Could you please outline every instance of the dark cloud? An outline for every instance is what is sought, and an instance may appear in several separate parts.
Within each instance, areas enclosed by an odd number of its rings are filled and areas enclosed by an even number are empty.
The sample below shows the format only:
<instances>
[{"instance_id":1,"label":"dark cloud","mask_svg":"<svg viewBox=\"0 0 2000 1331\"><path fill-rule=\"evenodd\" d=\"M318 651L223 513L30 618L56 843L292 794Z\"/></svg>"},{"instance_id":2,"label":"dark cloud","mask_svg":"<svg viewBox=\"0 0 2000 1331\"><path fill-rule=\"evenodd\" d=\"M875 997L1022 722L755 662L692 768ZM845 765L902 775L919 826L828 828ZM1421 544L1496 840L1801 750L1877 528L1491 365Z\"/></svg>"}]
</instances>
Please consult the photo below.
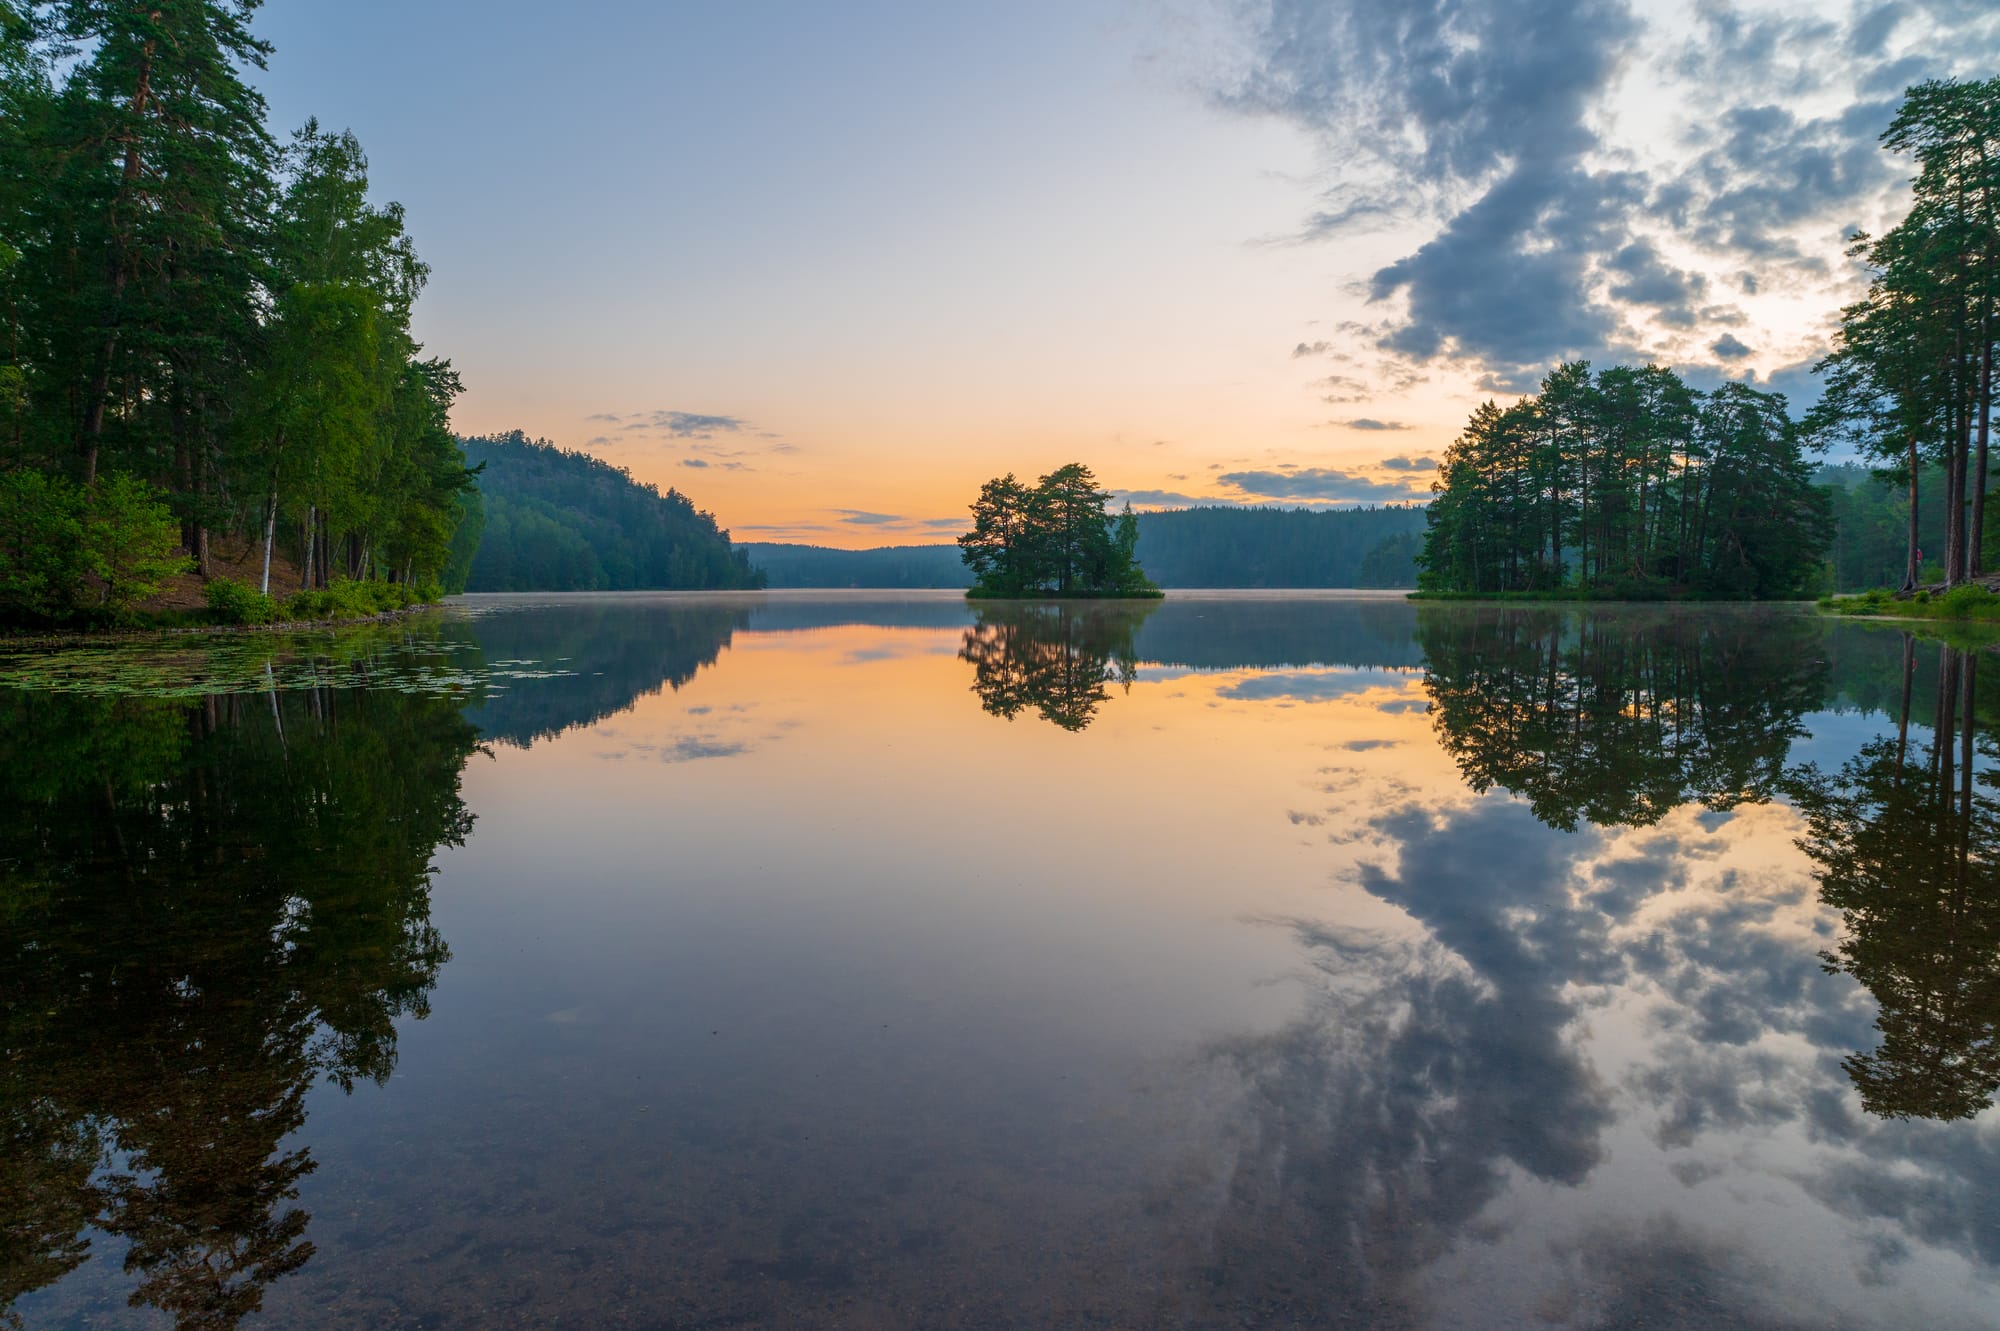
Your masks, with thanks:
<instances>
[{"instance_id":1,"label":"dark cloud","mask_svg":"<svg viewBox=\"0 0 2000 1331\"><path fill-rule=\"evenodd\" d=\"M858 510L838 509L836 512L842 515L837 521L845 524L856 525L878 525L902 523L907 520L900 515L890 515Z\"/></svg>"},{"instance_id":2,"label":"dark cloud","mask_svg":"<svg viewBox=\"0 0 2000 1331\"><path fill-rule=\"evenodd\" d=\"M1139 506L1181 508L1216 503L1214 499L1205 499L1178 492L1159 490L1122 490L1113 492L1113 501L1119 503L1128 503Z\"/></svg>"},{"instance_id":3,"label":"dark cloud","mask_svg":"<svg viewBox=\"0 0 2000 1331\"><path fill-rule=\"evenodd\" d=\"M1732 334L1725 333L1710 348L1714 354L1726 361L1745 358L1753 354L1752 349Z\"/></svg>"},{"instance_id":4,"label":"dark cloud","mask_svg":"<svg viewBox=\"0 0 2000 1331\"><path fill-rule=\"evenodd\" d=\"M1775 280L1830 276L1841 229L1869 217L1907 171L1876 143L1904 86L1926 77L1977 70L1998 29L1990 6L1954 0L1833 5L1807 16L1766 14L1729 0L1700 0L1691 38L1675 49L1652 42L1631 0L1419 0L1391 6L1300 0L1240 0L1229 7L1244 41L1241 64L1213 92L1220 105L1239 113L1282 118L1320 137L1339 179L1303 228L1305 238L1343 234L1385 212L1440 216L1432 238L1371 276L1369 293L1393 312L1372 343L1403 360L1470 359L1495 391L1522 391L1559 358L1644 360L1647 337L1685 332L1708 336L1743 317L1730 306L1706 303L1710 276L1664 258L1651 237L1669 226L1748 293ZM1648 165L1599 133L1615 82L1627 71L1676 99L1680 159ZM1357 387L1331 382L1329 400L1356 401Z\"/></svg>"},{"instance_id":5,"label":"dark cloud","mask_svg":"<svg viewBox=\"0 0 2000 1331\"><path fill-rule=\"evenodd\" d=\"M1634 241L1613 256L1607 266L1615 276L1608 293L1614 298L1632 304L1652 307L1655 316L1665 325L1682 328L1693 327L1697 317L1697 304L1705 293L1707 281L1701 274L1690 273L1666 264L1650 241Z\"/></svg>"},{"instance_id":6,"label":"dark cloud","mask_svg":"<svg viewBox=\"0 0 2000 1331\"><path fill-rule=\"evenodd\" d=\"M1277 499L1300 499L1345 502L1373 502L1410 499L1413 493L1402 485L1374 480L1352 473L1322 468L1310 468L1293 471L1261 470L1230 472L1217 476L1219 482L1249 495Z\"/></svg>"},{"instance_id":7,"label":"dark cloud","mask_svg":"<svg viewBox=\"0 0 2000 1331\"><path fill-rule=\"evenodd\" d=\"M1297 344L1292 353L1294 359L1306 358L1325 354L1332 350L1332 344L1325 341L1316 341L1311 343L1301 342Z\"/></svg>"},{"instance_id":8,"label":"dark cloud","mask_svg":"<svg viewBox=\"0 0 2000 1331\"><path fill-rule=\"evenodd\" d=\"M684 467L700 469L705 469L709 468L711 464L707 461L699 458L686 458L681 461L680 465Z\"/></svg>"},{"instance_id":9,"label":"dark cloud","mask_svg":"<svg viewBox=\"0 0 2000 1331\"><path fill-rule=\"evenodd\" d=\"M1381 465L1387 469L1399 471L1433 471L1439 464L1437 459L1427 456L1412 458L1404 456L1396 456L1384 460Z\"/></svg>"},{"instance_id":10,"label":"dark cloud","mask_svg":"<svg viewBox=\"0 0 2000 1331\"><path fill-rule=\"evenodd\" d=\"M1631 173L1592 173L1563 162L1521 164L1415 253L1377 272L1371 290L1378 301L1400 294L1408 298L1408 319L1381 339L1384 348L1416 360L1454 355L1509 369L1535 369L1575 356L1631 358L1617 310L1593 296L1597 256L1630 244L1629 215L1641 201L1642 179Z\"/></svg>"},{"instance_id":11,"label":"dark cloud","mask_svg":"<svg viewBox=\"0 0 2000 1331\"><path fill-rule=\"evenodd\" d=\"M1689 168L1686 181L1695 193L1690 218L1692 238L1706 245L1756 260L1784 262L1814 273L1827 271L1835 233L1849 219L1844 215L1870 194L1892 184L1904 169L1876 143L1893 113L1892 99L1859 102L1834 115L1803 120L1776 105L1742 106L1723 112L1709 134L1712 145ZM1827 254L1802 252L1789 231L1814 220L1827 234Z\"/></svg>"},{"instance_id":12,"label":"dark cloud","mask_svg":"<svg viewBox=\"0 0 2000 1331\"><path fill-rule=\"evenodd\" d=\"M599 413L587 419L619 423L622 429L655 433L679 439L709 439L721 434L743 434L750 430L749 423L738 417L662 409L622 417L611 413Z\"/></svg>"},{"instance_id":13,"label":"dark cloud","mask_svg":"<svg viewBox=\"0 0 2000 1331\"><path fill-rule=\"evenodd\" d=\"M1386 421L1364 417L1332 422L1334 424L1351 430L1377 432L1394 432L1408 430L1414 428L1402 422Z\"/></svg>"}]
</instances>

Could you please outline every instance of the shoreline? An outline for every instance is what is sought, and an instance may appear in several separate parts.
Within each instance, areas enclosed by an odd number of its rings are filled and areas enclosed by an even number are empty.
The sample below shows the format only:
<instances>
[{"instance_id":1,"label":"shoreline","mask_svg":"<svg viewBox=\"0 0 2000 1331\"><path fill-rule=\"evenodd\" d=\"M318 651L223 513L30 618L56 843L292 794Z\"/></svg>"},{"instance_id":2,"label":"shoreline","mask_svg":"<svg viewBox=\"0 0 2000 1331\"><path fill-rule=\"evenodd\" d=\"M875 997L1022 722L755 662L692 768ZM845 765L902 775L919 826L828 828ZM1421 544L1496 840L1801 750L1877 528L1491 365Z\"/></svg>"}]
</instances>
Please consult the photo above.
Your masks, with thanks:
<instances>
[{"instance_id":1,"label":"shoreline","mask_svg":"<svg viewBox=\"0 0 2000 1331\"><path fill-rule=\"evenodd\" d=\"M98 629L0 632L0 650L43 647L52 648L101 642L195 636L321 632L386 622L444 608L443 601L404 607L368 616L330 620L302 620L257 624L189 624L137 625Z\"/></svg>"}]
</instances>

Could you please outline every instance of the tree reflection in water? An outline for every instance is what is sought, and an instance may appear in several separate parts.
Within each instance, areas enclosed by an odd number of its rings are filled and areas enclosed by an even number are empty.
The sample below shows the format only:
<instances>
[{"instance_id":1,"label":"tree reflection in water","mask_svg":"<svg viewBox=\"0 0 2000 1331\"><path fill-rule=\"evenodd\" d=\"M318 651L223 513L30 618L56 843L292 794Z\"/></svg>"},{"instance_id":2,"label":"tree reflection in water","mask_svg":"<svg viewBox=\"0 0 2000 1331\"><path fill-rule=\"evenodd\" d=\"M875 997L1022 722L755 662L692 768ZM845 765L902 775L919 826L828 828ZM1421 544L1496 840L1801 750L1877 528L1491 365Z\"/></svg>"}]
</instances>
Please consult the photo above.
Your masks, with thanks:
<instances>
[{"instance_id":1,"label":"tree reflection in water","mask_svg":"<svg viewBox=\"0 0 2000 1331\"><path fill-rule=\"evenodd\" d=\"M975 667L973 689L987 713L1010 720L1031 706L1042 718L1067 731L1080 732L1090 725L1114 681L1129 690L1137 671L1135 635L1157 603L1080 602L1066 603L1032 602L980 607L975 624L966 631L959 658Z\"/></svg>"},{"instance_id":2,"label":"tree reflection in water","mask_svg":"<svg viewBox=\"0 0 2000 1331\"><path fill-rule=\"evenodd\" d=\"M450 701L392 692L316 691L187 701L32 694L0 695L0 785L0 1005L5 1011L0 1075L0 1320L21 1296L56 1281L88 1260L90 1225L123 1241L134 1306L152 1305L184 1328L231 1327L261 1306L265 1288L311 1259L307 1212L293 1204L314 1163L307 1147L287 1142L305 1124L307 1093L322 1075L350 1091L358 1080L386 1081L396 1064L396 1019L423 1016L448 948L430 920L430 860L439 846L460 844L471 825L458 782L477 735Z\"/></svg>"},{"instance_id":3,"label":"tree reflection in water","mask_svg":"<svg viewBox=\"0 0 2000 1331\"><path fill-rule=\"evenodd\" d=\"M1897 713L1897 736L1868 744L1835 775L1786 766L1805 711L1822 705L1832 683L1868 689L1866 660L1842 664L1856 679L1832 680L1820 625L1805 616L1656 613L1637 617L1530 611L1426 612L1418 618L1436 732L1473 790L1499 786L1524 798L1541 822L1556 828L1648 826L1690 801L1718 811L1787 794L1805 815L1808 831L1800 843L1814 863L1822 900L1843 914L1844 941L1823 955L1827 967L1860 980L1880 1005L1880 1048L1843 1061L1868 1111L1884 1117L1966 1118L1989 1106L2000 1080L2000 813L1995 806L1994 741L1979 704L1976 654L1940 646L1927 742L1911 731L1920 692L1915 640L1902 643L1900 689L1874 690Z\"/></svg>"},{"instance_id":4,"label":"tree reflection in water","mask_svg":"<svg viewBox=\"0 0 2000 1331\"><path fill-rule=\"evenodd\" d=\"M1425 685L1438 739L1475 792L1496 786L1525 798L1543 823L1570 832L1583 823L1647 827L1690 800L1718 810L1766 800L1781 786L1790 745L1805 734L1800 718L1825 698L1828 674L1822 626L1805 615L1739 614L1711 608L1692 614L1673 610L1597 615L1558 611L1469 611L1449 607L1420 610L1417 632L1426 657Z\"/></svg>"},{"instance_id":5,"label":"tree reflection in water","mask_svg":"<svg viewBox=\"0 0 2000 1331\"><path fill-rule=\"evenodd\" d=\"M1978 719L1979 654L1941 646L1929 743L1912 739L1910 722L1918 652L1906 636L1899 734L1870 743L1832 777L1808 767L1799 774L1797 799L1809 826L1801 845L1815 862L1823 900L1843 913L1844 939L1822 959L1865 985L1879 1003L1879 1048L1843 1060L1867 1110L1887 1118L1963 1119L1987 1109L2000 1085L2000 812L1993 797L2000 775L1977 761L1996 757L1992 734Z\"/></svg>"}]
</instances>

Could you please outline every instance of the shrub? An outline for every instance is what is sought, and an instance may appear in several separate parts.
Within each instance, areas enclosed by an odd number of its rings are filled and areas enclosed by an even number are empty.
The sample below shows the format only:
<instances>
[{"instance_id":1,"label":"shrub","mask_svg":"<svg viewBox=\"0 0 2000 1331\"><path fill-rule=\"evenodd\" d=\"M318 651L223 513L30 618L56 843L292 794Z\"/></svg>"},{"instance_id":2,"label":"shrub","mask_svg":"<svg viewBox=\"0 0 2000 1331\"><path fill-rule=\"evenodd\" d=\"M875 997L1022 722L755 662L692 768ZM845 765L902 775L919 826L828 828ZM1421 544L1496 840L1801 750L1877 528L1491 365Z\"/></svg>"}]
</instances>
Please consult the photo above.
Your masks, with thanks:
<instances>
[{"instance_id":1,"label":"shrub","mask_svg":"<svg viewBox=\"0 0 2000 1331\"><path fill-rule=\"evenodd\" d=\"M279 619L280 606L274 598L251 587L226 579L218 579L208 583L204 589L207 606L221 623L244 625L267 624Z\"/></svg>"},{"instance_id":2,"label":"shrub","mask_svg":"<svg viewBox=\"0 0 2000 1331\"><path fill-rule=\"evenodd\" d=\"M287 618L304 621L312 621L366 618L405 609L441 598L442 594L433 583L415 585L377 581L338 580L326 588L299 592L284 602L283 613Z\"/></svg>"},{"instance_id":3,"label":"shrub","mask_svg":"<svg viewBox=\"0 0 2000 1331\"><path fill-rule=\"evenodd\" d=\"M120 615L137 602L160 593L170 579L193 568L193 560L179 551L180 527L160 492L148 483L120 473L102 476L88 492L83 513L82 550L84 568L99 582L101 604Z\"/></svg>"},{"instance_id":4,"label":"shrub","mask_svg":"<svg viewBox=\"0 0 2000 1331\"><path fill-rule=\"evenodd\" d=\"M1940 611L1944 617L1956 619L1991 618L2000 617L2000 597L1978 585L1961 585L1945 593L1937 602Z\"/></svg>"},{"instance_id":5,"label":"shrub","mask_svg":"<svg viewBox=\"0 0 2000 1331\"><path fill-rule=\"evenodd\" d=\"M50 620L71 612L82 580L83 491L65 480L32 469L0 473L0 617Z\"/></svg>"}]
</instances>

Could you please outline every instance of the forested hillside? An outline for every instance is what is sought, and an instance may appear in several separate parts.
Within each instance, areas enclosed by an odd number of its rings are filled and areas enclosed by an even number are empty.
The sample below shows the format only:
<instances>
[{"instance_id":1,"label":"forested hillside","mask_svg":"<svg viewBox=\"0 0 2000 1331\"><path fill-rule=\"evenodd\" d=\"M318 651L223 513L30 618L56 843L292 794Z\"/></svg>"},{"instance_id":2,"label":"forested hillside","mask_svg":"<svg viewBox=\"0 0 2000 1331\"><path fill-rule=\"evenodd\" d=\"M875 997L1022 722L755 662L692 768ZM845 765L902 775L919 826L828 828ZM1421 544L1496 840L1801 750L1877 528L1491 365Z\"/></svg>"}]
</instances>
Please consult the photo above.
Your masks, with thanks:
<instances>
[{"instance_id":1,"label":"forested hillside","mask_svg":"<svg viewBox=\"0 0 2000 1331\"><path fill-rule=\"evenodd\" d=\"M628 472L587 454L566 450L516 431L503 436L463 440L467 461L478 469L479 510L462 533L456 548L471 557L467 590L477 592L753 588L763 580L712 517L676 491L638 482Z\"/></svg>"}]
</instances>

